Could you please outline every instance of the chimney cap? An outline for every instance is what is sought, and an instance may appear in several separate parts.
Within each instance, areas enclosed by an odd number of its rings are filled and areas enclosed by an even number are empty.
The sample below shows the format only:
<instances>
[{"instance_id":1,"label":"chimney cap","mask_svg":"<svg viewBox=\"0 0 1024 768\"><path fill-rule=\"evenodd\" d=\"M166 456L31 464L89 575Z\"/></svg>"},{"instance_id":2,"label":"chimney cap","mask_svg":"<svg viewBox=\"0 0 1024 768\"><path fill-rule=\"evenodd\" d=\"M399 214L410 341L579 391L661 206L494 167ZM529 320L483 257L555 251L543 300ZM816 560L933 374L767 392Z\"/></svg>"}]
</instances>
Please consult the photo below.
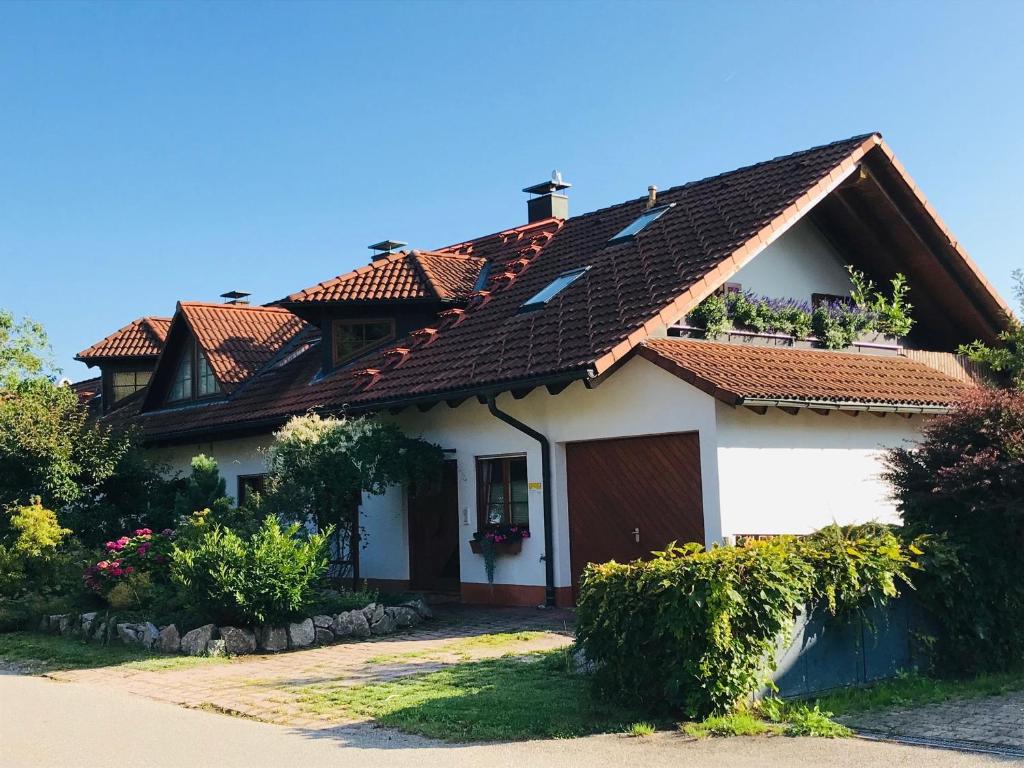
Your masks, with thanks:
<instances>
[{"instance_id":1,"label":"chimney cap","mask_svg":"<svg viewBox=\"0 0 1024 768\"><path fill-rule=\"evenodd\" d=\"M387 239L377 243L369 245L368 249L379 252L385 255L390 253L397 249L403 248L409 243Z\"/></svg>"},{"instance_id":2,"label":"chimney cap","mask_svg":"<svg viewBox=\"0 0 1024 768\"><path fill-rule=\"evenodd\" d=\"M539 195L548 194L571 188L572 184L567 182L563 181L560 171L556 170L552 172L550 180L524 188L522 191L526 193Z\"/></svg>"},{"instance_id":3,"label":"chimney cap","mask_svg":"<svg viewBox=\"0 0 1024 768\"><path fill-rule=\"evenodd\" d=\"M232 304L249 303L245 300L252 294L248 292L236 290L233 290L220 294L220 297L225 299L227 303Z\"/></svg>"}]
</instances>

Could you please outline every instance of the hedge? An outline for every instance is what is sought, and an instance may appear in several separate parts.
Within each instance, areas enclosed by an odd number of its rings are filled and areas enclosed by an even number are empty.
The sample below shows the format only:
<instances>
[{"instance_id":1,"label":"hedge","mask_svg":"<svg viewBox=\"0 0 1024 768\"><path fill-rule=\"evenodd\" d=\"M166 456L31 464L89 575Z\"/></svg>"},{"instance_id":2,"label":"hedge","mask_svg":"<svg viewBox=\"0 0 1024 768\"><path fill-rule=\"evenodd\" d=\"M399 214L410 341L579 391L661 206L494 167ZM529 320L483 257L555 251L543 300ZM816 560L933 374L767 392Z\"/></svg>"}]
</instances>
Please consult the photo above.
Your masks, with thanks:
<instances>
[{"instance_id":1,"label":"hedge","mask_svg":"<svg viewBox=\"0 0 1024 768\"><path fill-rule=\"evenodd\" d=\"M613 562L588 566L581 580L577 614L577 641L595 668L594 680L600 694L652 710L699 718L729 710L754 693L772 672L777 644L788 641L797 612L804 606L824 608L837 615L897 596L900 584L910 586L908 575L920 550L904 547L891 528L878 525L843 527L832 525L804 539L785 537L705 550L700 544L672 545L649 560L623 564Z\"/></svg>"}]
</instances>

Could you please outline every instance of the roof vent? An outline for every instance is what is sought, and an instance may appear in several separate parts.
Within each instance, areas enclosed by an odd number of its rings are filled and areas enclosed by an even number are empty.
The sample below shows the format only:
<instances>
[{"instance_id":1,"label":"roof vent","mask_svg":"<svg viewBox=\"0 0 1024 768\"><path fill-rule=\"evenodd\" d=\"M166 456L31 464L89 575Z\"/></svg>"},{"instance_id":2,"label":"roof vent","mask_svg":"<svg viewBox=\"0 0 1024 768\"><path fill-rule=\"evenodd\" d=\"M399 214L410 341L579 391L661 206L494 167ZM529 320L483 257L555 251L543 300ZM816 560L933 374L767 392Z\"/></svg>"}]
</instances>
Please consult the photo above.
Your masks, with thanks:
<instances>
[{"instance_id":1,"label":"roof vent","mask_svg":"<svg viewBox=\"0 0 1024 768\"><path fill-rule=\"evenodd\" d=\"M250 303L248 298L251 294L248 292L233 290L221 294L220 297L224 299L226 304L237 305L247 305Z\"/></svg>"},{"instance_id":2,"label":"roof vent","mask_svg":"<svg viewBox=\"0 0 1024 768\"><path fill-rule=\"evenodd\" d=\"M371 262L387 257L396 251L408 245L408 243L400 241L396 241L388 239L368 246L370 250L374 251Z\"/></svg>"},{"instance_id":3,"label":"roof vent","mask_svg":"<svg viewBox=\"0 0 1024 768\"><path fill-rule=\"evenodd\" d=\"M528 219L529 223L550 218L565 220L569 217L568 197L560 192L571 187L570 183L564 182L560 172L556 170L552 172L551 181L547 181L522 189L526 193L537 196L528 199Z\"/></svg>"}]
</instances>

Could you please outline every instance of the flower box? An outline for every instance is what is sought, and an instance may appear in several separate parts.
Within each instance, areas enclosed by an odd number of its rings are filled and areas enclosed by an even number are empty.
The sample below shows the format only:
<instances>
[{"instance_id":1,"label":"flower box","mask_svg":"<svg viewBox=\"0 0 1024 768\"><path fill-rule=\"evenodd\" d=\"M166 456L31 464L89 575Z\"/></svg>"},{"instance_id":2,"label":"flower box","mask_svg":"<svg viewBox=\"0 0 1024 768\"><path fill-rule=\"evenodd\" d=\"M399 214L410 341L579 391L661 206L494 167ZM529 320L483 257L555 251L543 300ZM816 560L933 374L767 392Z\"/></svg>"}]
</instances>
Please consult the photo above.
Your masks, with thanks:
<instances>
[{"instance_id":1,"label":"flower box","mask_svg":"<svg viewBox=\"0 0 1024 768\"><path fill-rule=\"evenodd\" d=\"M759 332L733 328L708 338L705 329L684 324L679 324L669 329L669 335L684 338L700 338L713 341L760 346L778 346L802 349L821 349L825 346L814 335L799 339L787 334ZM845 350L849 351L863 351L875 354L884 354L899 355L901 348L900 339L874 331L865 331Z\"/></svg>"},{"instance_id":2,"label":"flower box","mask_svg":"<svg viewBox=\"0 0 1024 768\"><path fill-rule=\"evenodd\" d=\"M522 539L514 539L493 544L495 554L502 555L515 555L520 553L522 549ZM469 542L473 553L478 555L483 554L482 545L482 541L478 539L474 539Z\"/></svg>"}]
</instances>

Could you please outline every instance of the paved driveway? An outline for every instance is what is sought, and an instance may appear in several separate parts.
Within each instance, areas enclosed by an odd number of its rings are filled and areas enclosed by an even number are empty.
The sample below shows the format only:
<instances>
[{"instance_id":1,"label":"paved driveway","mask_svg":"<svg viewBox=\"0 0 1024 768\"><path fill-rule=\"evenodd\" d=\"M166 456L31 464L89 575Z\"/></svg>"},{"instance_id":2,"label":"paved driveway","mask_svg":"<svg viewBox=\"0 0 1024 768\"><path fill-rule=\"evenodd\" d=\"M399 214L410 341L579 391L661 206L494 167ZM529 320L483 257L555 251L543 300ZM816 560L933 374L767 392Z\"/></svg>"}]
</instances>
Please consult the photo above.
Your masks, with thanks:
<instances>
[{"instance_id":1,"label":"paved driveway","mask_svg":"<svg viewBox=\"0 0 1024 768\"><path fill-rule=\"evenodd\" d=\"M906 709L897 709L842 718L843 722L861 732L886 737L896 737L912 742L943 744L997 752L1024 758L1024 691L996 696L958 700Z\"/></svg>"},{"instance_id":2,"label":"paved driveway","mask_svg":"<svg viewBox=\"0 0 1024 768\"><path fill-rule=\"evenodd\" d=\"M326 689L389 679L440 669L448 663L499 656L513 651L525 652L569 646L572 642L573 612L562 610L451 607L439 609L435 618L404 634L320 647L299 652L242 657L227 663L151 672L119 667L111 667L50 673L51 679L94 684L185 706L217 710L270 723L311 728L350 722L337 714L311 714L298 704L295 687L315 685ZM495 633L513 635L504 643L494 644Z\"/></svg>"}]
</instances>

